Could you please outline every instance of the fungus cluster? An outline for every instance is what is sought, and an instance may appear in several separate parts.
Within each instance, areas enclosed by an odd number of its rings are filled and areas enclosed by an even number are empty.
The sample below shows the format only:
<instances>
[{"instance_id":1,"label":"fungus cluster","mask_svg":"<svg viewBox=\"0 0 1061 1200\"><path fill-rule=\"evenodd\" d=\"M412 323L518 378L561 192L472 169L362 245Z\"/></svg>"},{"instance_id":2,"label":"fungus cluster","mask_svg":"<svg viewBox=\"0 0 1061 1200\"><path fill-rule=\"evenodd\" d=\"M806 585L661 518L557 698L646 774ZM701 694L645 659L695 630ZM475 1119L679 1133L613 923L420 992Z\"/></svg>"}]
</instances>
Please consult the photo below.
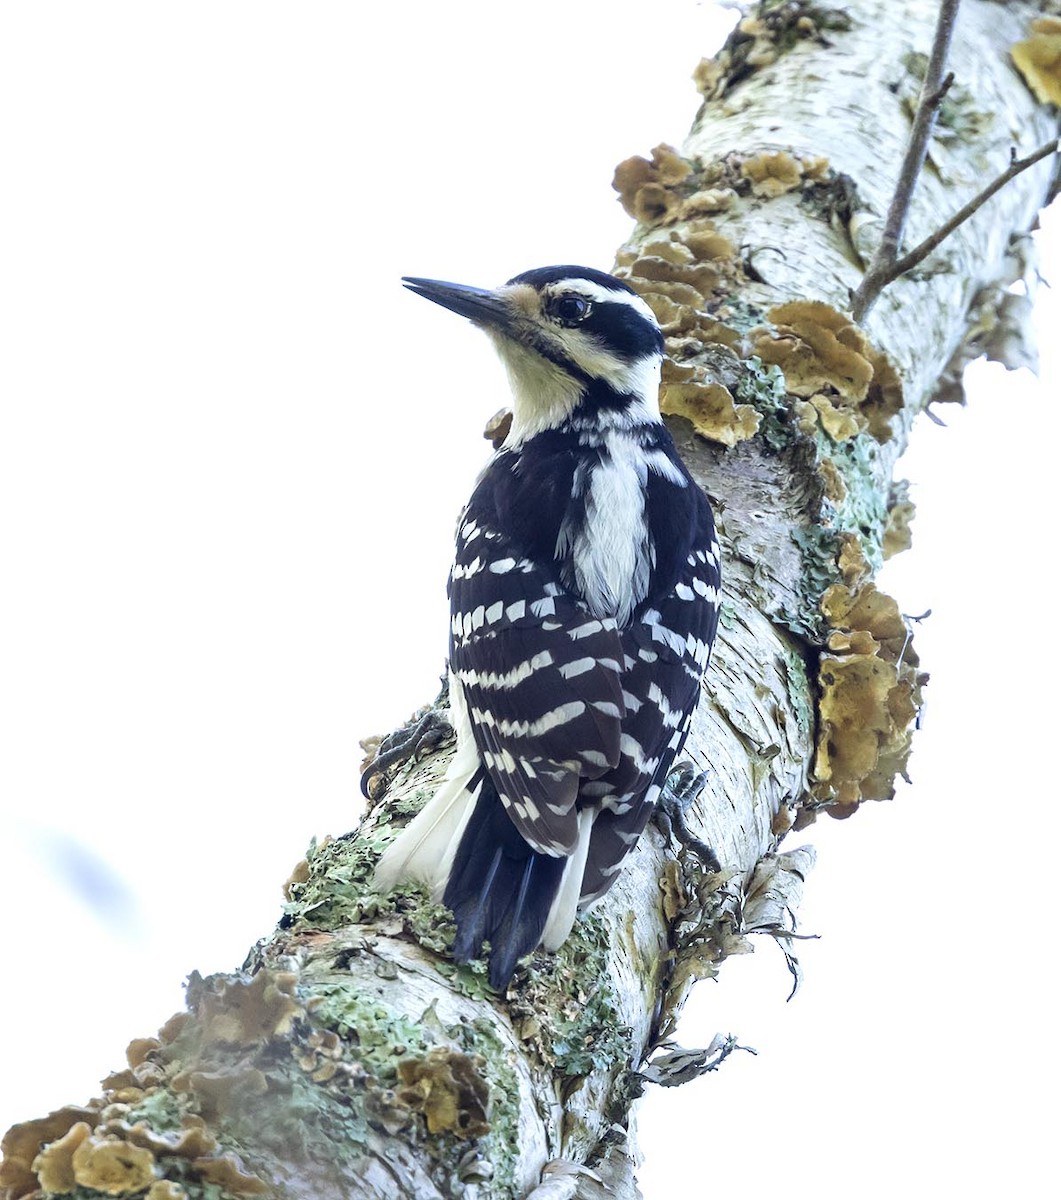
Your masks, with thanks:
<instances>
[{"instance_id":1,"label":"fungus cluster","mask_svg":"<svg viewBox=\"0 0 1061 1200\"><path fill-rule=\"evenodd\" d=\"M915 505L908 497L908 484L903 481L893 486L893 492L887 513L882 545L884 558L888 559L901 552L910 548L912 544L912 534L911 525L915 512Z\"/></svg>"},{"instance_id":2,"label":"fungus cluster","mask_svg":"<svg viewBox=\"0 0 1061 1200\"><path fill-rule=\"evenodd\" d=\"M423 1057L403 1059L398 1065L399 1087L396 1098L412 1110L423 1113L429 1133L453 1132L466 1139L477 1138L489 1132L490 1126L487 1117L488 1090L482 1074L486 1062L479 1056L471 1057L447 1047L439 1046L430 1049Z\"/></svg>"},{"instance_id":3,"label":"fungus cluster","mask_svg":"<svg viewBox=\"0 0 1061 1200\"><path fill-rule=\"evenodd\" d=\"M204 981L193 975L188 998L196 1012L177 1014L160 1029L158 1037L132 1040L126 1052L128 1066L102 1080L103 1095L82 1108L70 1107L12 1128L4 1138L0 1182L6 1200L68 1195L82 1190L109 1196L135 1196L150 1200L183 1200L192 1188L200 1196L204 1185L214 1185L233 1197L260 1195L270 1190L264 1179L247 1169L234 1151L223 1146L207 1124L269 1090L265 1073L246 1058L289 1032L296 1017L306 1015L295 995L295 975L262 971L249 981L238 979ZM151 1114L166 1113L161 1127L155 1127Z\"/></svg>"},{"instance_id":4,"label":"fungus cluster","mask_svg":"<svg viewBox=\"0 0 1061 1200\"><path fill-rule=\"evenodd\" d=\"M783 373L789 394L797 398L793 408L803 430L810 433L818 424L835 441L840 442L867 431L880 443L892 437L891 418L901 411L904 400L899 376L884 354L872 346L861 329L846 316L820 300L793 300L771 308L766 315L770 325L753 330L749 336L754 353L765 363L776 365Z\"/></svg>"},{"instance_id":5,"label":"fungus cluster","mask_svg":"<svg viewBox=\"0 0 1061 1200\"><path fill-rule=\"evenodd\" d=\"M802 436L811 447L822 499L838 511L852 502L852 465L866 456L855 444L861 436L881 444L893 437L892 420L903 408L903 388L897 371L848 315L819 300L792 299L750 316L732 300L755 271L708 217L737 203L769 203L798 189L828 186L833 174L825 158L800 158L781 148L728 156L708 164L690 162L669 146L659 146L648 160L636 157L619 165L614 184L627 210L645 226L619 254L617 271L648 301L664 332L667 352L661 388L661 411L687 418L700 435L730 448L762 431L770 445L781 445L786 436ZM819 734L814 767L814 805L844 816L863 799L891 796L894 776L904 769L922 682L897 603L875 589L859 534L839 532L839 555L826 563L820 607L827 631L819 669ZM913 507L902 493L891 504L883 537L886 555L906 548ZM767 62L779 31L757 19L738 28L741 52ZM775 411L761 401L741 381L752 371L772 371L781 384ZM715 87L735 60L702 71L704 87Z\"/></svg>"},{"instance_id":6,"label":"fungus cluster","mask_svg":"<svg viewBox=\"0 0 1061 1200\"><path fill-rule=\"evenodd\" d=\"M612 184L625 210L643 226L650 228L697 220L727 211L744 194L766 201L803 186L816 186L833 176L827 158L819 156L797 156L784 149L761 150L751 154L733 153L711 162L686 159L673 147L662 143L652 151L650 159L634 156L621 162L616 168Z\"/></svg>"},{"instance_id":7,"label":"fungus cluster","mask_svg":"<svg viewBox=\"0 0 1061 1200\"><path fill-rule=\"evenodd\" d=\"M1011 54L1014 63L1039 103L1061 106L1061 16L1041 16L1031 21L1029 36L1012 47Z\"/></svg>"},{"instance_id":8,"label":"fungus cluster","mask_svg":"<svg viewBox=\"0 0 1061 1200\"><path fill-rule=\"evenodd\" d=\"M778 151L764 151L742 158L739 168L742 177L749 182L752 195L762 198L773 198L802 186L805 182L815 184L825 181L830 166L826 157L800 158L782 150Z\"/></svg>"},{"instance_id":9,"label":"fungus cluster","mask_svg":"<svg viewBox=\"0 0 1061 1200\"><path fill-rule=\"evenodd\" d=\"M683 216L683 197L680 188L693 174L693 164L682 158L672 146L661 144L652 151L650 161L636 155L624 161L616 168L612 184L627 212L642 224L648 226L671 223Z\"/></svg>"},{"instance_id":10,"label":"fungus cluster","mask_svg":"<svg viewBox=\"0 0 1061 1200\"><path fill-rule=\"evenodd\" d=\"M793 0L770 8L763 6L740 20L717 55L701 60L692 76L697 88L707 101L720 97L737 81L772 63L783 53L802 41L823 42L828 31L850 28L851 20L846 10L827 6L810 0Z\"/></svg>"},{"instance_id":11,"label":"fungus cluster","mask_svg":"<svg viewBox=\"0 0 1061 1200\"><path fill-rule=\"evenodd\" d=\"M4 1138L0 1183L8 1200L69 1195L80 1190L116 1197L137 1196L147 1200L185 1200L192 1185L215 1184L230 1196L259 1195L270 1190L263 1180L247 1170L234 1152L220 1151L217 1139L206 1130L204 1118L188 1113L179 1131L157 1132L141 1119L130 1124L125 1115L131 1106L115 1100L109 1088L101 1098L84 1109L64 1108L43 1118L14 1126Z\"/></svg>"},{"instance_id":12,"label":"fungus cluster","mask_svg":"<svg viewBox=\"0 0 1061 1200\"><path fill-rule=\"evenodd\" d=\"M801 820L810 821L818 807L845 816L863 799L890 797L895 775L904 769L923 682L898 605L869 582L870 568L851 506L858 504L858 478L873 454L864 443L885 443L894 436L893 418L902 411L905 396L897 370L848 315L819 300L791 299L759 312L735 299L756 276L753 261L709 218L738 204L766 204L803 188L815 196L837 182L825 158L801 158L782 148L727 156L707 164L687 160L671 147L658 146L649 159L631 158L617 168L614 184L626 209L643 225L617 258L617 272L646 299L664 331L666 352L660 397L661 411L688 419L699 435L730 448L761 433L773 449L796 437L811 451L830 537L811 541L828 549L819 574L808 576L814 594L807 599L824 617L825 641L819 664L818 738L813 773L813 801ZM752 66L769 60L781 31L756 17L740 23L737 42L700 75L706 89L715 88L734 64L734 45ZM885 555L906 548L913 507L902 493L890 505L883 536ZM778 384L768 398L750 385L754 376ZM805 11L786 30L795 31Z\"/></svg>"},{"instance_id":13,"label":"fungus cluster","mask_svg":"<svg viewBox=\"0 0 1061 1200\"><path fill-rule=\"evenodd\" d=\"M722 345L742 359L755 358L782 371L794 413L804 434L820 428L837 442L867 431L880 442L891 436L891 418L902 408L902 388L896 372L848 317L820 301L791 300L766 312L759 326L743 333L725 324L723 318L748 279L756 277L751 261L709 217L730 208L740 197L751 203L768 203L798 188L818 189L834 176L825 157L798 157L785 150L764 150L750 154L733 153L706 164L684 158L671 146L659 145L649 159L635 156L618 165L613 183L626 210L643 226L617 257L616 271L648 301L667 338L661 393L662 412L687 418L700 435L731 447L754 436L762 426L762 414L733 391L733 380L721 378L705 347Z\"/></svg>"},{"instance_id":14,"label":"fungus cluster","mask_svg":"<svg viewBox=\"0 0 1061 1200\"><path fill-rule=\"evenodd\" d=\"M813 772L815 797L835 816L848 816L862 800L892 798L895 776L903 772L909 755L912 731L927 676L918 672L908 627L894 599L879 591L868 579L869 570L857 537L845 535L838 565L844 581L827 588L820 604L830 630L819 665L819 731Z\"/></svg>"},{"instance_id":15,"label":"fungus cluster","mask_svg":"<svg viewBox=\"0 0 1061 1200\"><path fill-rule=\"evenodd\" d=\"M269 1152L269 1122L279 1120L302 1079L302 1107L313 1089L341 1093L363 1113L368 1124L394 1132L422 1118L428 1133L452 1133L462 1141L486 1135L488 1088L482 1074L483 1060L444 1046L402 1056L397 1062L398 1089L376 1079L367 1064L348 1059L342 1038L334 1030L318 1026L298 995L295 973L262 969L252 976L191 977L188 990L189 1011L171 1017L156 1038L135 1039L127 1049L127 1067L103 1080L103 1095L85 1106L69 1107L12 1128L3 1139L0 1190L5 1200L31 1200L85 1193L145 1200L175 1200L217 1194L233 1197L269 1194L271 1185L238 1156L240 1130L255 1129L256 1141ZM292 1132L285 1128L274 1131L274 1141L288 1143ZM283 1094L267 1108L262 1098L278 1090ZM353 1034L354 1043L371 1035L365 1026Z\"/></svg>"}]
</instances>

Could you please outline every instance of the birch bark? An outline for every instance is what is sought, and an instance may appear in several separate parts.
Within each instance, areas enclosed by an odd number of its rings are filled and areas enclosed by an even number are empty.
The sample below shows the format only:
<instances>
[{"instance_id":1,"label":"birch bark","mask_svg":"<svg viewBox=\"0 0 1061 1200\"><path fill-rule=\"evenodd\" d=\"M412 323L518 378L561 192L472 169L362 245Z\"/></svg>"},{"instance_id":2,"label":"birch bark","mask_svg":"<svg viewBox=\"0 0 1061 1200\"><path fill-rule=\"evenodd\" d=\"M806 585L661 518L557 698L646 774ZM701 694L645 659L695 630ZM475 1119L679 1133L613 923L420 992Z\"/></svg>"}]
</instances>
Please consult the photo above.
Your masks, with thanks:
<instances>
[{"instance_id":1,"label":"birch bark","mask_svg":"<svg viewBox=\"0 0 1061 1200\"><path fill-rule=\"evenodd\" d=\"M813 850L785 839L824 810L849 816L862 800L883 797L903 764L920 683L902 615L871 583L887 545L900 545L907 511L891 477L914 416L934 399L953 398L963 362L1013 334L1010 283L1028 273L1025 236L1056 185L1056 159L1025 172L957 232L923 269L885 292L861 332L843 314L888 204L935 18L933 3L860 0L844 8L763 5L698 76L705 99L684 148L622 165L617 183L638 224L617 263L665 322L671 355L664 396L681 450L718 509L726 559L726 602L718 646L686 753L711 779L689 817L694 833L714 847L726 870L708 875L670 832L651 827L615 889L554 958L537 954L504 999L489 993L481 973L449 962L447 915L412 892L379 897L368 883L378 850L444 773L446 746L400 767L357 831L313 849L288 884L288 916L252 950L241 973L191 982L188 1011L129 1047L129 1069L108 1078L100 1101L15 1127L4 1140L4 1195L75 1195L362 1197L636 1196L630 1111L647 1078L674 1083L712 1064L726 1051L661 1055L689 986L762 932L786 947ZM1057 134L1056 110L1035 98L1009 60L1042 5L965 0L950 59L957 77L914 200L906 238L919 242L1008 162Z\"/></svg>"}]
</instances>

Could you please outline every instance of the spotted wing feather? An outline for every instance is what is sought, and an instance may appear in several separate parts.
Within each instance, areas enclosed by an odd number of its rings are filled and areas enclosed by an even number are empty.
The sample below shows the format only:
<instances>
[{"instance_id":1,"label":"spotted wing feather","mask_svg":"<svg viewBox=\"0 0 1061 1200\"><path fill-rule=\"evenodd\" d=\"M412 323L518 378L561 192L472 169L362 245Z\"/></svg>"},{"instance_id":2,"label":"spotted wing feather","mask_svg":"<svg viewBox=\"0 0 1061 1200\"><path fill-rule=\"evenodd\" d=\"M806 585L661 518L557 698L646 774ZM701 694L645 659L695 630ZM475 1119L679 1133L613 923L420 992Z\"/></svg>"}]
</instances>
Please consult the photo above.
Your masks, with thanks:
<instances>
[{"instance_id":1,"label":"spotted wing feather","mask_svg":"<svg viewBox=\"0 0 1061 1200\"><path fill-rule=\"evenodd\" d=\"M623 648L614 620L593 618L582 603L563 590L551 565L522 556L473 504L466 512L458 531L456 560L450 578L451 622L450 667L463 689L473 733L483 763L513 823L533 850L552 856L571 854L578 839L577 801L580 780L599 778L620 763L624 712L621 679Z\"/></svg>"},{"instance_id":2,"label":"spotted wing feather","mask_svg":"<svg viewBox=\"0 0 1061 1200\"><path fill-rule=\"evenodd\" d=\"M721 554L708 515L700 523L700 536L690 550L672 590L648 605L622 636L625 668L623 679L625 718L618 765L610 772L582 788L585 800L597 794L602 810L595 821L582 886L581 903L583 907L603 895L613 883L625 858L645 827L671 766L684 745L717 628Z\"/></svg>"}]
</instances>

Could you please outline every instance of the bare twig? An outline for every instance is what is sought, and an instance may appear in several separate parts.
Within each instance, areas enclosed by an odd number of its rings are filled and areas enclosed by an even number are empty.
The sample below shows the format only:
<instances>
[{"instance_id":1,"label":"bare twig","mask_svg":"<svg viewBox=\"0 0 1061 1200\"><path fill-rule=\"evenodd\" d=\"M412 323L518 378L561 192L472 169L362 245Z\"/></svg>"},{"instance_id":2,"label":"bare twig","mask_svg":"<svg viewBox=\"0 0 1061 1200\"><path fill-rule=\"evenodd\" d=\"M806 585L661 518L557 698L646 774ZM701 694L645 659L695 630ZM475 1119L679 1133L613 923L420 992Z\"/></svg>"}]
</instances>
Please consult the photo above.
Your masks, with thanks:
<instances>
[{"instance_id":1,"label":"bare twig","mask_svg":"<svg viewBox=\"0 0 1061 1200\"><path fill-rule=\"evenodd\" d=\"M895 260L882 284L882 288L903 274L913 269L931 253L953 232L970 217L997 192L1020 173L1059 150L1061 139L1054 139L1020 160L1012 157L1009 167L933 233L907 254Z\"/></svg>"},{"instance_id":2,"label":"bare twig","mask_svg":"<svg viewBox=\"0 0 1061 1200\"><path fill-rule=\"evenodd\" d=\"M852 299L852 312L856 322L863 319L888 281L885 277L897 257L915 186L923 166L939 106L953 77L944 78L944 69L960 0L941 0L934 40L906 150L878 249Z\"/></svg>"}]
</instances>

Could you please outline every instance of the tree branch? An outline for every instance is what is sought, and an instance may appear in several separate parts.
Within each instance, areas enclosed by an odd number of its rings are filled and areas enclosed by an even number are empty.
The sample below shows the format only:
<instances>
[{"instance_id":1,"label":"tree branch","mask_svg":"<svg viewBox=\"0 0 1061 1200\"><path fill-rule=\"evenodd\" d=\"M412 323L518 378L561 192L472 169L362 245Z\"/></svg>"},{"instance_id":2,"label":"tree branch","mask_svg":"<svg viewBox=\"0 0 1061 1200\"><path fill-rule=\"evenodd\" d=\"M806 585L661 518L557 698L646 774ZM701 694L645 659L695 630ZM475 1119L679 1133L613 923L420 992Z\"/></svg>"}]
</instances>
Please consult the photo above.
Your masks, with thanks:
<instances>
[{"instance_id":1,"label":"tree branch","mask_svg":"<svg viewBox=\"0 0 1061 1200\"><path fill-rule=\"evenodd\" d=\"M108 1076L98 1099L19 1124L4 1139L0 1197L100 1195L98 1185L157 1196L227 1194L372 1200L535 1196L535 1200L634 1199L627 1117L647 1069L674 1083L740 1047L726 1039L702 1051L666 1047L689 989L764 933L791 953L794 915L813 855L809 846L779 851L779 841L830 805L842 815L863 799L883 796L902 761L919 679L902 624L882 661L867 630L825 623L822 592L843 586L853 605L863 604L857 547L882 543L893 469L913 418L971 325L962 289L931 279L912 291L905 312L882 311L868 359L844 342L841 361L814 346L836 340L833 310L847 301L845 251L810 207L735 189L707 235L652 216L701 203L739 146L753 152L767 139L810 151L836 145L855 181L875 172L881 143L862 129L863 104L888 97L874 63L901 61L911 36L927 44L936 14L913 4L898 25L886 0L861 0L867 18L827 38L807 35L794 68L777 46L760 46L762 66L740 71L740 102L724 120L698 120L676 163L660 152L678 182L645 184L657 205L620 251L620 261L683 338L681 368L718 372L740 407L752 411L762 430L734 452L679 418L672 426L695 482L725 502L726 602L708 694L695 715L685 753L710 775L703 797L679 812L695 839L717 849L726 871L709 872L688 853L674 859L658 830L649 826L607 899L577 924L556 954L534 956L504 997L491 992L478 968L451 961L452 921L419 888L377 893L372 872L382 846L440 785L447 752L425 738L424 714L380 748L372 805L359 831L314 845L289 878L279 927L255 946L241 971L191 981L186 1011L130 1044L127 1067ZM1003 56L1024 19L1024 5L969 4L969 48L1019 124L1037 143L1057 134ZM975 240L963 229L954 235L982 280L1004 281L1007 240L1050 189L1036 171L994 200L1000 217ZM835 382L874 426L857 440L823 436L801 393L811 377ZM745 350L743 325L808 292L825 303L802 307L801 330L758 342L785 364L730 352L726 337ZM784 233L779 283L744 280L734 247L767 245ZM855 729L844 763L828 742L868 674L873 721ZM920 181L927 212L950 212L950 180ZM881 133L897 159L910 130L894 109ZM963 141L954 158L971 173L977 147ZM870 393L852 387L863 362L874 374ZM895 623L878 592L870 620ZM854 624L845 598L830 620ZM912 365L901 385L887 364ZM56 1055L43 1055L37 1070L50 1071ZM821 705L828 685L835 720ZM822 80L809 96L803 78Z\"/></svg>"},{"instance_id":2,"label":"tree branch","mask_svg":"<svg viewBox=\"0 0 1061 1200\"><path fill-rule=\"evenodd\" d=\"M1054 139L1020 160L1012 156L1009 168L1001 174L933 233L907 254L895 260L885 273L878 288L878 292L897 278L913 269L938 247L945 239L967 220L1000 189L1025 170L1058 151L1061 139Z\"/></svg>"},{"instance_id":3,"label":"tree branch","mask_svg":"<svg viewBox=\"0 0 1061 1200\"><path fill-rule=\"evenodd\" d=\"M906 150L887 217L880 245L852 300L852 313L856 321L861 322L890 278L888 274L897 257L914 190L925 161L929 141L940 104L953 79L951 74L944 79L943 74L960 0L942 0L930 56Z\"/></svg>"}]
</instances>

